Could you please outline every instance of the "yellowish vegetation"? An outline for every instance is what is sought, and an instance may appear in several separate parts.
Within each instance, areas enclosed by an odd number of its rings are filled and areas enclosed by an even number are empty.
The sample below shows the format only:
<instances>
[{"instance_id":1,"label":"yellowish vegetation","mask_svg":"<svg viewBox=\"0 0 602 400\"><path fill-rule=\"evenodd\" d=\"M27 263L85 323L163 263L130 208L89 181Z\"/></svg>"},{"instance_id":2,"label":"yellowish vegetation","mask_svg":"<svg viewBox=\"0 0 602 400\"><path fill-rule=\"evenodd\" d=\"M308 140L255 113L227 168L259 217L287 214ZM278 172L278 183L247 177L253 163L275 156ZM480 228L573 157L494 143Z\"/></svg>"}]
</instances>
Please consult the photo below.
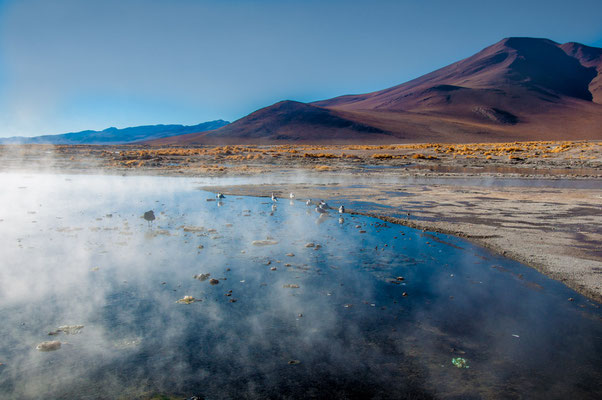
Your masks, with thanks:
<instances>
[{"instance_id":1,"label":"yellowish vegetation","mask_svg":"<svg viewBox=\"0 0 602 400\"><path fill-rule=\"evenodd\" d=\"M219 169L200 164L209 163L220 163L245 164L250 161L264 161L268 163L276 159L299 160L300 164L320 170L326 170L326 165L314 165L321 160L327 160L331 167L339 162L343 163L354 161L411 159L429 161L461 158L466 159L484 159L502 162L508 160L513 162L534 159L543 159L560 156L564 159L587 161L599 158L591 155L602 147L602 142L550 141L529 141L523 142L455 144L445 143L433 143L398 145L287 145L261 146L247 145L147 148L126 147L118 153L104 150L82 150L81 155L88 151L112 161L112 165L128 168L145 167L198 168L202 170L219 171ZM73 147L65 147L57 146L53 151L68 153Z\"/></svg>"}]
</instances>

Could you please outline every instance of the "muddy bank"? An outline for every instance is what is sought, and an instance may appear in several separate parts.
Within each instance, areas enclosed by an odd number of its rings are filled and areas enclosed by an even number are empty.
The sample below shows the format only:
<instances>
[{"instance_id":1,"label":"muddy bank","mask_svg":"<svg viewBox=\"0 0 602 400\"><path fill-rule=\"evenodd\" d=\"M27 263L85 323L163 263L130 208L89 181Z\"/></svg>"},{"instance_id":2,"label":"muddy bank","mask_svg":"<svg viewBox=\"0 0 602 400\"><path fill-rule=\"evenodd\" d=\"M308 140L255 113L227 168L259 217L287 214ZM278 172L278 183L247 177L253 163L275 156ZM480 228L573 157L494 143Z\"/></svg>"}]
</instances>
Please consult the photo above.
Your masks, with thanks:
<instances>
[{"instance_id":1,"label":"muddy bank","mask_svg":"<svg viewBox=\"0 0 602 400\"><path fill-rule=\"evenodd\" d=\"M446 185L407 185L397 184L359 185L322 185L298 184L294 185L247 185L207 187L201 189L233 195L268 196L273 192L284 201L288 201L289 192L293 192L297 200L316 199L326 199L333 208L345 204L347 212L377 217L392 222L419 229L450 234L462 237L534 268L598 302L602 301L602 195L602 189L580 189L509 187L485 187ZM299 206L305 206L302 201L298 201Z\"/></svg>"}]
</instances>

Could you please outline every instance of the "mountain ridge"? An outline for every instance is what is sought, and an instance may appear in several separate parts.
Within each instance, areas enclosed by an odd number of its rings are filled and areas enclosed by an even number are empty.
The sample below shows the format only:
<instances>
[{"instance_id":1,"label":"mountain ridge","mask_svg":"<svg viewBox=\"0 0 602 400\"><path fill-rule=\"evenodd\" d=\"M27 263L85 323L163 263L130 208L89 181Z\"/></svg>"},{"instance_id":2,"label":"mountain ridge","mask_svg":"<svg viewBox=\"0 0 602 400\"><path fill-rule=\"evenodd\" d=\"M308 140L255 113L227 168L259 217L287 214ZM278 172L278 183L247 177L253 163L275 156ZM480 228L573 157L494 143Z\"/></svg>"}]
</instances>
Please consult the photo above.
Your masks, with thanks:
<instances>
[{"instance_id":1,"label":"mountain ridge","mask_svg":"<svg viewBox=\"0 0 602 400\"><path fill-rule=\"evenodd\" d=\"M228 124L228 122L220 119L219 120L209 121L194 125L165 124L149 125L121 128L110 127L101 131L87 130L54 135L45 135L30 137L18 137L0 138L0 144L108 144L120 144L133 143L148 140L152 140L195 132L199 132L217 129Z\"/></svg>"},{"instance_id":2,"label":"mountain ridge","mask_svg":"<svg viewBox=\"0 0 602 400\"><path fill-rule=\"evenodd\" d=\"M396 86L369 93L345 95L309 103L295 103L294 107L283 107L282 101L256 111L222 128L200 134L191 134L153 141L149 144L192 144L281 143L350 143L447 142L602 139L602 49L571 42L560 44L548 39L517 37L508 37L487 47L471 56Z\"/></svg>"}]
</instances>

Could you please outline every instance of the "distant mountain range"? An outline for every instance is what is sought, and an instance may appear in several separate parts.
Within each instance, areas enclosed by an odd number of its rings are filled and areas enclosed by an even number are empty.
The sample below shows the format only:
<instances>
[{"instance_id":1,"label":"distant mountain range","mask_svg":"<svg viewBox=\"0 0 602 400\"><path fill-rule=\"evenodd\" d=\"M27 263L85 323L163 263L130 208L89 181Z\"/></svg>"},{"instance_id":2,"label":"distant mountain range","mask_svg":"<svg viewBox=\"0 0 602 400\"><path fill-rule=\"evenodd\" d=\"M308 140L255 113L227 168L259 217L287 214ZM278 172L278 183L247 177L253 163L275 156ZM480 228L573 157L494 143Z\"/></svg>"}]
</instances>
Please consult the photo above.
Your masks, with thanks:
<instances>
[{"instance_id":1,"label":"distant mountain range","mask_svg":"<svg viewBox=\"0 0 602 400\"><path fill-rule=\"evenodd\" d=\"M90 130L78 132L54 135L47 135L32 137L20 137L0 138L0 144L66 144L70 145L77 144L120 144L151 140L192 133L203 132L220 128L228 124L228 122L221 119L190 126L180 125L155 125L132 127L121 129L113 127L100 131L96 131Z\"/></svg>"},{"instance_id":2,"label":"distant mountain range","mask_svg":"<svg viewBox=\"0 0 602 400\"><path fill-rule=\"evenodd\" d=\"M218 129L153 140L147 143L160 145L171 144L185 145L194 144L353 143L454 142L602 139L602 49L575 43L559 44L548 39L526 38L506 38L470 57L398 86L366 94L348 95L310 103L283 101L256 111L245 117Z\"/></svg>"}]
</instances>

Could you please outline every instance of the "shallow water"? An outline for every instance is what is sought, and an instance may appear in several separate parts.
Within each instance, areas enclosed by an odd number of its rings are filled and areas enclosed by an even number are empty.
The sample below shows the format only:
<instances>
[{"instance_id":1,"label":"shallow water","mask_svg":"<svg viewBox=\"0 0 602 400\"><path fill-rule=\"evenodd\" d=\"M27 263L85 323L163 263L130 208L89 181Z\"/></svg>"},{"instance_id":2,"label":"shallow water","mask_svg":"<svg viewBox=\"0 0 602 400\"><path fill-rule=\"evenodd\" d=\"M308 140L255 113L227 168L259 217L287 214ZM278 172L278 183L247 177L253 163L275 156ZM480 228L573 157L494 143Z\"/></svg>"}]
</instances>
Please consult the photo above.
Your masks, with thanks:
<instances>
[{"instance_id":1,"label":"shallow water","mask_svg":"<svg viewBox=\"0 0 602 400\"><path fill-rule=\"evenodd\" d=\"M173 178L0 174L0 242L2 258L0 269L0 397L10 399L68 398L147 398L160 393L183 397L195 394L211 398L508 398L601 398L602 315L597 305L535 271L453 237L418 231L369 218L347 216L341 224L337 213L323 218L302 202L280 201L276 208L265 198L229 197L218 203L213 194L197 190L199 179ZM46 352L35 350L39 342L60 340L60 349ZM78 335L55 331L62 325L85 325ZM151 224L140 217L151 208L157 217ZM470 368L456 368L451 359L463 357ZM175 303L187 295L201 300L190 304ZM278 244L253 245L267 239ZM211 274L203 281L193 275ZM312 241L321 248L305 246Z\"/></svg>"}]
</instances>

